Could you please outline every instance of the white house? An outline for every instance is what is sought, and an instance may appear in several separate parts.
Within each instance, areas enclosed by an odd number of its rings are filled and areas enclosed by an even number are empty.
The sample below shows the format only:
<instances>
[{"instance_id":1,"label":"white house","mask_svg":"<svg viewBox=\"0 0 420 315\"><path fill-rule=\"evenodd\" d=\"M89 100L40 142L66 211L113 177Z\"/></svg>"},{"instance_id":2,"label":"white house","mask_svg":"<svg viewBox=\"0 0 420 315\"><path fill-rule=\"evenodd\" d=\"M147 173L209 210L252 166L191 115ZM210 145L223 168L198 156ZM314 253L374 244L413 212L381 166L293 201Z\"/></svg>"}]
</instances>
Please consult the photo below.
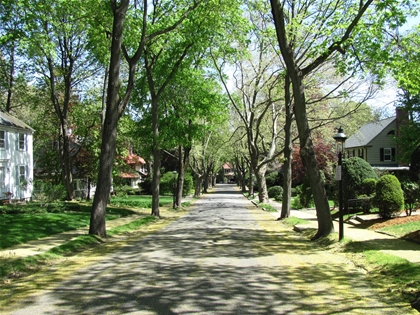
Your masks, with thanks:
<instances>
[{"instance_id":1,"label":"white house","mask_svg":"<svg viewBox=\"0 0 420 315\"><path fill-rule=\"evenodd\" d=\"M9 199L15 200L30 199L32 195L33 185L33 134L34 130L23 122L7 113L0 111L0 200Z\"/></svg>"}]
</instances>

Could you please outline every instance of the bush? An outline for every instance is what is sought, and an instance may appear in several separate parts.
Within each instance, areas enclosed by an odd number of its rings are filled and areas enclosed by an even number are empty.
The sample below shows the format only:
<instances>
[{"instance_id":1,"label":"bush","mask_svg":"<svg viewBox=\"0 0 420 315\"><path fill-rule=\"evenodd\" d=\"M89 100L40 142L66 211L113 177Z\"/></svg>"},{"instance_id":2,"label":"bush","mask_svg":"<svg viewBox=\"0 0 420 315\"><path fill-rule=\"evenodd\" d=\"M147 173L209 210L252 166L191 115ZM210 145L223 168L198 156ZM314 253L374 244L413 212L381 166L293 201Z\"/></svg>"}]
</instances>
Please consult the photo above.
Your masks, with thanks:
<instances>
[{"instance_id":1,"label":"bush","mask_svg":"<svg viewBox=\"0 0 420 315\"><path fill-rule=\"evenodd\" d=\"M363 180L362 185L362 190L365 196L372 196L375 192L377 180L374 178L367 178Z\"/></svg>"},{"instance_id":2,"label":"bush","mask_svg":"<svg viewBox=\"0 0 420 315\"><path fill-rule=\"evenodd\" d=\"M405 211L407 216L411 215L412 211L417 209L417 208L420 204L420 186L416 182L408 181L410 180L405 180L401 182L404 198L404 205Z\"/></svg>"},{"instance_id":3,"label":"bush","mask_svg":"<svg viewBox=\"0 0 420 315\"><path fill-rule=\"evenodd\" d=\"M281 185L280 184L279 179L279 172L275 171L273 172L267 173L265 177L266 179L266 183L268 188L272 187Z\"/></svg>"},{"instance_id":4,"label":"bush","mask_svg":"<svg viewBox=\"0 0 420 315\"><path fill-rule=\"evenodd\" d=\"M303 208L307 208L315 206L314 205L314 200L311 187L310 186L309 179L307 175L305 175L303 180L303 184L301 186L301 192L298 196L300 204Z\"/></svg>"},{"instance_id":5,"label":"bush","mask_svg":"<svg viewBox=\"0 0 420 315\"><path fill-rule=\"evenodd\" d=\"M347 205L349 199L356 199L358 195L364 194L363 184L364 180L370 178L376 180L379 178L369 163L362 159L357 157L352 157L347 159L343 159L342 164L342 174L343 202L345 206L345 211L348 212Z\"/></svg>"},{"instance_id":6,"label":"bush","mask_svg":"<svg viewBox=\"0 0 420 315\"><path fill-rule=\"evenodd\" d=\"M114 195L122 197L123 196L131 195L135 195L137 191L136 189L131 186L127 185L120 185L122 186L118 186L114 187L114 192L113 190Z\"/></svg>"},{"instance_id":7,"label":"bush","mask_svg":"<svg viewBox=\"0 0 420 315\"><path fill-rule=\"evenodd\" d=\"M140 183L139 182L139 186L141 190L141 194L146 195L152 195L152 180L151 176L147 176L144 181Z\"/></svg>"},{"instance_id":8,"label":"bush","mask_svg":"<svg viewBox=\"0 0 420 315\"><path fill-rule=\"evenodd\" d=\"M167 172L161 177L160 182L160 194L163 195L172 195L174 192L174 177L173 172ZM190 193L190 192L193 188L193 179L191 175L187 173L184 177L183 190L183 195L185 196Z\"/></svg>"},{"instance_id":9,"label":"bush","mask_svg":"<svg viewBox=\"0 0 420 315\"><path fill-rule=\"evenodd\" d=\"M390 218L400 211L404 203L403 191L402 191L400 182L396 176L392 175L383 175L378 181L376 185L376 194L373 200L374 205L379 208L379 214L381 218Z\"/></svg>"},{"instance_id":10,"label":"bush","mask_svg":"<svg viewBox=\"0 0 420 315\"><path fill-rule=\"evenodd\" d=\"M282 200L283 188L280 186L273 186L269 188L268 189L268 196L269 198L273 198L278 201L281 200Z\"/></svg>"},{"instance_id":11,"label":"bush","mask_svg":"<svg viewBox=\"0 0 420 315\"><path fill-rule=\"evenodd\" d=\"M184 197L190 194L191 192L194 188L194 181L192 175L188 173L189 174L185 174L184 178L183 191L183 195Z\"/></svg>"},{"instance_id":12,"label":"bush","mask_svg":"<svg viewBox=\"0 0 420 315\"><path fill-rule=\"evenodd\" d=\"M64 200L66 197L67 193L65 189L64 185L61 184L55 185L49 182L45 182L37 181L36 185L40 187L40 189L34 192L32 196L34 200L39 201L45 203L47 203L60 200Z\"/></svg>"},{"instance_id":13,"label":"bush","mask_svg":"<svg viewBox=\"0 0 420 315\"><path fill-rule=\"evenodd\" d=\"M296 195L292 200L292 208L297 209L308 208L314 206L314 202L313 197L309 183L309 182L305 175L304 179L304 183L294 188L294 192ZM307 183L305 186L305 181L307 181Z\"/></svg>"}]
</instances>

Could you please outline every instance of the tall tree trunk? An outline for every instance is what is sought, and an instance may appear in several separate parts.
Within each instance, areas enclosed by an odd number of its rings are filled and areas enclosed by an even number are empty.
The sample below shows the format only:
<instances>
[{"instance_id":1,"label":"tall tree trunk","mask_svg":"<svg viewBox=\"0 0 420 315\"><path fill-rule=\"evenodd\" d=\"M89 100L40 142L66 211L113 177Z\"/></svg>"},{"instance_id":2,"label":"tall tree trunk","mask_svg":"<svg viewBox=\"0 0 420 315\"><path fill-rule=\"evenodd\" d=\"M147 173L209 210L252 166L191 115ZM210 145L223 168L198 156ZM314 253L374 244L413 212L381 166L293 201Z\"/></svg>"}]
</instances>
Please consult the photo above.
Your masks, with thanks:
<instances>
[{"instance_id":1,"label":"tall tree trunk","mask_svg":"<svg viewBox=\"0 0 420 315\"><path fill-rule=\"evenodd\" d=\"M315 156L306 110L305 87L303 83L303 75L297 64L292 47L290 46L286 36L286 30L284 20L283 8L278 0L271 0L271 4L276 28L277 36L282 56L286 65L287 71L292 83L293 94L295 102L295 115L299 134L300 146L300 153L307 173L314 198L316 208L318 223L318 230L316 234L313 238L314 239L329 235L333 230L333 224L325 189L323 181L320 175L319 168Z\"/></svg>"},{"instance_id":2,"label":"tall tree trunk","mask_svg":"<svg viewBox=\"0 0 420 315\"><path fill-rule=\"evenodd\" d=\"M195 181L194 179L195 184L195 188L194 197L200 197L201 193L201 188L202 178L203 176L199 174L195 173L195 177L194 175Z\"/></svg>"},{"instance_id":3,"label":"tall tree trunk","mask_svg":"<svg viewBox=\"0 0 420 315\"><path fill-rule=\"evenodd\" d=\"M267 164L265 164L259 167L256 176L257 174L258 194L259 202L267 204L269 201L267 187L265 175L266 174Z\"/></svg>"},{"instance_id":4,"label":"tall tree trunk","mask_svg":"<svg viewBox=\"0 0 420 315\"><path fill-rule=\"evenodd\" d=\"M253 198L254 196L254 181L253 179L254 173L251 166L250 168L249 166L249 196Z\"/></svg>"},{"instance_id":5,"label":"tall tree trunk","mask_svg":"<svg viewBox=\"0 0 420 315\"><path fill-rule=\"evenodd\" d=\"M119 7L113 7L113 14L114 12L113 24L109 73L108 92L106 106L106 112L102 132L102 139L100 161L98 175L97 185L91 213L89 234L94 234L102 237L106 237L106 222L105 218L107 202L111 188L112 171L115 154L117 129L118 121L120 116L119 109L120 72L121 52L123 25L125 20L125 16L129 5L129 0L123 0L119 2Z\"/></svg>"},{"instance_id":6,"label":"tall tree trunk","mask_svg":"<svg viewBox=\"0 0 420 315\"><path fill-rule=\"evenodd\" d=\"M284 156L283 173L283 187L282 206L280 218L288 218L290 215L291 201L292 179L292 155L293 151L292 142L292 132L293 110L293 105L291 101L290 88L290 78L286 75L285 82L285 97L286 119L284 128L285 134Z\"/></svg>"},{"instance_id":7,"label":"tall tree trunk","mask_svg":"<svg viewBox=\"0 0 420 315\"><path fill-rule=\"evenodd\" d=\"M189 158L191 150L191 147L186 147L185 146L183 151L181 146L179 148L179 173L177 187L177 192L175 206L177 207L181 207L182 201L183 191L183 187L185 180L185 171L187 167L189 164Z\"/></svg>"},{"instance_id":8,"label":"tall tree trunk","mask_svg":"<svg viewBox=\"0 0 420 315\"><path fill-rule=\"evenodd\" d=\"M159 142L159 118L158 99L152 91L152 120L153 142L153 167L152 190L152 211L151 213L153 216L160 217L160 210L159 206L160 194L160 180L161 156L161 152Z\"/></svg>"},{"instance_id":9,"label":"tall tree trunk","mask_svg":"<svg viewBox=\"0 0 420 315\"><path fill-rule=\"evenodd\" d=\"M70 150L70 141L68 132L67 127L67 123L63 123L62 130L63 135L62 136L62 141L60 151L60 156L62 172L62 181L64 186L66 190L66 200L74 200L74 191L72 173L72 158Z\"/></svg>"}]
</instances>

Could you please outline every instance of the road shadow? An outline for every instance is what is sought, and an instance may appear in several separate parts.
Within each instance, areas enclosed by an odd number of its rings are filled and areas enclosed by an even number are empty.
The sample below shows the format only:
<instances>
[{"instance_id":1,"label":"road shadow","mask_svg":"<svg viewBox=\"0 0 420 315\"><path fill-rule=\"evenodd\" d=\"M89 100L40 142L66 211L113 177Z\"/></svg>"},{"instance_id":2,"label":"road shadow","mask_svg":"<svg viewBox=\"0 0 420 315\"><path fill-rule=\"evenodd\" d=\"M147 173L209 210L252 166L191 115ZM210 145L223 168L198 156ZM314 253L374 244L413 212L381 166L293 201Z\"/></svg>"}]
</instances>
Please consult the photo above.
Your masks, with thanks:
<instances>
[{"instance_id":1,"label":"road shadow","mask_svg":"<svg viewBox=\"0 0 420 315\"><path fill-rule=\"evenodd\" d=\"M128 240L125 245L96 263L75 272L70 278L51 287L42 294L20 301L19 310L13 314L48 314L52 315L85 314L283 314L407 314L407 308L383 297L374 290L361 272L342 258L329 253L320 251L302 236L282 227L265 212L249 211L247 202L238 198L242 194L217 192L217 199L205 197L194 203L194 210L175 222L139 240Z\"/></svg>"}]
</instances>

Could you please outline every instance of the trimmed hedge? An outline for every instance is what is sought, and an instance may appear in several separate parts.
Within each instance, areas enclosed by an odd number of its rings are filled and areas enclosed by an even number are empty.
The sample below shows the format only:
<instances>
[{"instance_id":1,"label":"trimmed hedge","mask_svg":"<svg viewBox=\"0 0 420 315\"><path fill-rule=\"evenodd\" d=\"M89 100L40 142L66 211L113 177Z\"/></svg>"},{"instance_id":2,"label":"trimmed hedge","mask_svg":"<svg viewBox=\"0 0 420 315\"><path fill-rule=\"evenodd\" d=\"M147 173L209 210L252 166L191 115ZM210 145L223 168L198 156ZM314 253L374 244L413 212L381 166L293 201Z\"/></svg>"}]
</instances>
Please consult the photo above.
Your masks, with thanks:
<instances>
[{"instance_id":1,"label":"trimmed hedge","mask_svg":"<svg viewBox=\"0 0 420 315\"><path fill-rule=\"evenodd\" d=\"M400 211L404 204L404 198L400 183L397 177L393 175L383 175L378 181L376 185L376 194L373 200L374 205L379 208L379 213L380 217L385 218L390 218L396 215Z\"/></svg>"},{"instance_id":2,"label":"trimmed hedge","mask_svg":"<svg viewBox=\"0 0 420 315\"><path fill-rule=\"evenodd\" d=\"M364 181L369 178L376 180L379 178L369 163L362 159L358 157L352 157L347 159L343 159L342 166L342 176L343 196L343 200L345 207L345 211L348 212L347 204L349 199L356 199L360 195L367 194L364 190L363 185Z\"/></svg>"}]
</instances>

